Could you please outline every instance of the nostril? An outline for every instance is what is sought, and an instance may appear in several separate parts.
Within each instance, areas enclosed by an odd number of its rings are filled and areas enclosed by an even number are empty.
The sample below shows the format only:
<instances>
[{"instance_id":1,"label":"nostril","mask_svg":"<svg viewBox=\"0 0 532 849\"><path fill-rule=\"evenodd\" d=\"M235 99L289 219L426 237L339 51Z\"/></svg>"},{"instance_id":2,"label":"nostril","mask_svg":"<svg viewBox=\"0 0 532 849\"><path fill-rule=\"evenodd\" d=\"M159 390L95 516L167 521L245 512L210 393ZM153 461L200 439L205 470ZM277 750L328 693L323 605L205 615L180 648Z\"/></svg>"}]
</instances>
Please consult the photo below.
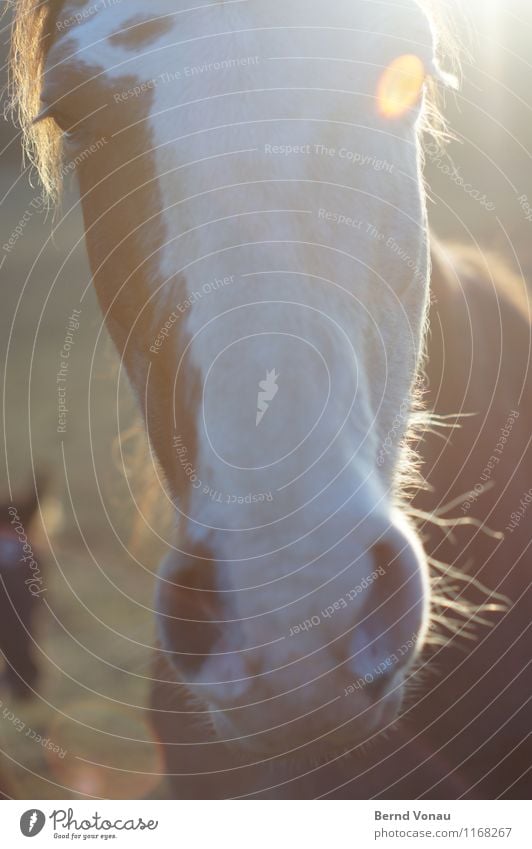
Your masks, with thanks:
<instances>
[{"instance_id":1,"label":"nostril","mask_svg":"<svg viewBox=\"0 0 532 849\"><path fill-rule=\"evenodd\" d=\"M401 556L401 551L393 546L388 541L381 541L372 546L372 554L375 564L380 568L386 570L395 564L397 564ZM407 544L405 540L405 548Z\"/></svg>"},{"instance_id":2,"label":"nostril","mask_svg":"<svg viewBox=\"0 0 532 849\"><path fill-rule=\"evenodd\" d=\"M379 578L376 588L374 601L380 605L384 604L394 610L398 616L414 610L420 605L424 605L426 594L421 564L409 541L398 533L397 538L390 542L386 540L375 544L371 551L374 565Z\"/></svg>"},{"instance_id":3,"label":"nostril","mask_svg":"<svg viewBox=\"0 0 532 849\"><path fill-rule=\"evenodd\" d=\"M207 568L202 569L201 586L198 586L198 568L182 569L172 580L160 581L157 588L156 603L160 636L163 649L170 654L174 663L186 673L198 672L205 660L209 656L220 637L220 623L217 619L218 612L217 593L210 587L211 581L207 579Z\"/></svg>"},{"instance_id":4,"label":"nostril","mask_svg":"<svg viewBox=\"0 0 532 849\"><path fill-rule=\"evenodd\" d=\"M172 613L168 613L162 626L164 633L164 649L171 654L172 660L186 672L197 672L212 651L220 636L219 624L206 619L188 617L199 617L201 613L196 602L188 603L183 597L189 593L185 591L175 605Z\"/></svg>"},{"instance_id":5,"label":"nostril","mask_svg":"<svg viewBox=\"0 0 532 849\"><path fill-rule=\"evenodd\" d=\"M410 665L419 648L426 625L428 609L428 588L426 578L426 566L420 544L411 538L407 529L391 526L384 537L369 549L373 571L373 579L367 590L359 611L359 618L349 645L351 666L357 672L357 679L373 699L380 699L393 684L393 679L399 680Z\"/></svg>"}]
</instances>

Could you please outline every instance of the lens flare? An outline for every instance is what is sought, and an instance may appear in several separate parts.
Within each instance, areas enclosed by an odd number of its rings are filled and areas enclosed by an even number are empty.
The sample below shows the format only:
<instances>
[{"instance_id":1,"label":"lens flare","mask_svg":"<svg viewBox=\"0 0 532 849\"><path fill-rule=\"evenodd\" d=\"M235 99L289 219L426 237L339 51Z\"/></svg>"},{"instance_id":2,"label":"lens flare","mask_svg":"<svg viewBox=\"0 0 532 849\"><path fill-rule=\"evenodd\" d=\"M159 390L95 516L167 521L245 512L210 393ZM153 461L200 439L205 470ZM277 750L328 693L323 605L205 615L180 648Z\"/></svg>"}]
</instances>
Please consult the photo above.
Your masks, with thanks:
<instances>
[{"instance_id":1,"label":"lens flare","mask_svg":"<svg viewBox=\"0 0 532 849\"><path fill-rule=\"evenodd\" d=\"M417 103L422 92L426 77L426 72L424 64L418 56L411 54L407 54L399 57L389 64L380 78L377 95L379 112L386 118L398 118L402 116Z\"/></svg>"}]
</instances>

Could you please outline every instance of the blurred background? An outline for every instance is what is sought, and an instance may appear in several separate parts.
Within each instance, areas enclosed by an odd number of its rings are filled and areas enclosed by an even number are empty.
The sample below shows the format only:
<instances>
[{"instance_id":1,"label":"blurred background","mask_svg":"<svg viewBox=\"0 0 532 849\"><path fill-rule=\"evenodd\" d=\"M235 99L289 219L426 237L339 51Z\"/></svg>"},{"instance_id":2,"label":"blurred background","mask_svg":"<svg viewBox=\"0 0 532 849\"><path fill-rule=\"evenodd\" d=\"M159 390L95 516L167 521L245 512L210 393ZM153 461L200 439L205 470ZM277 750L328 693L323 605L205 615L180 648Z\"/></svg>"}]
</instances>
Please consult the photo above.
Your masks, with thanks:
<instances>
[{"instance_id":1,"label":"blurred background","mask_svg":"<svg viewBox=\"0 0 532 849\"><path fill-rule=\"evenodd\" d=\"M60 209L47 212L37 180L23 167L19 136L8 118L0 122L0 265L2 299L0 333L5 431L0 474L2 509L0 527L8 521L8 503L21 504L37 473L45 477L40 513L32 528L32 543L42 576L35 654L41 673L32 698L17 698L0 682L0 790L17 798L135 797L163 795L161 754L145 719L154 623L151 613L152 577L163 549L161 538L169 517L149 509L150 470L132 399L102 323L90 282L74 175L67 176ZM460 21L454 34L464 45L461 91L447 95L446 115L455 138L446 155L429 147L426 170L432 228L440 237L497 250L525 276L532 272L532 10L529 0L462 0ZM9 37L9 13L5 14L0 32L3 84ZM65 345L68 351L68 368L60 373ZM65 401L60 419L59 400Z\"/></svg>"}]
</instances>

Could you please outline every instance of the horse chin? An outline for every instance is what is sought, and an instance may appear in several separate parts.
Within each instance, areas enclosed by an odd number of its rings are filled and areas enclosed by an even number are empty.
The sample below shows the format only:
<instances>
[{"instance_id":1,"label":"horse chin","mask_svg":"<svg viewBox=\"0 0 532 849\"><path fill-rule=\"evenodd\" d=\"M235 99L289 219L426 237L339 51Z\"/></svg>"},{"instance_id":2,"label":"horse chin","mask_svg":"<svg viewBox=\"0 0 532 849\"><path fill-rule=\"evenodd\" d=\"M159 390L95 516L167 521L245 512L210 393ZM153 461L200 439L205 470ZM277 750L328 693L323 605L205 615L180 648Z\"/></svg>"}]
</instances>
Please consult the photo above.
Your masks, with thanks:
<instances>
[{"instance_id":1,"label":"horse chin","mask_svg":"<svg viewBox=\"0 0 532 849\"><path fill-rule=\"evenodd\" d=\"M305 762L324 762L362 752L368 747L372 746L382 735L394 730L400 711L403 698L402 687L396 687L368 710L368 719L363 722L356 719L338 728L328 731L324 729L321 733L316 730L314 739L298 739L296 733L279 734L274 731L251 734L245 732L240 734L236 725L222 713L218 713L213 716L213 727L216 737L221 741L238 757L244 760L250 756L267 759L274 758L287 758Z\"/></svg>"}]
</instances>

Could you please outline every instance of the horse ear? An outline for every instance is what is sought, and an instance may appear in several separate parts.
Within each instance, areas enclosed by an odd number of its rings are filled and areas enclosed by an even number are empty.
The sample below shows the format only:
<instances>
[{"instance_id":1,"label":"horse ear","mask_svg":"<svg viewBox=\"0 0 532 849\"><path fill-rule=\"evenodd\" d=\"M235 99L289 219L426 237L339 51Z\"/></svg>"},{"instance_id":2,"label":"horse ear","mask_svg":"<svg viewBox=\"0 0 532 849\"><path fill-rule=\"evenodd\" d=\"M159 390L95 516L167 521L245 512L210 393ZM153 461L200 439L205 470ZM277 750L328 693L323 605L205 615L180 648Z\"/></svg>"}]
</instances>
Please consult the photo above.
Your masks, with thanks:
<instances>
[{"instance_id":1,"label":"horse ear","mask_svg":"<svg viewBox=\"0 0 532 849\"><path fill-rule=\"evenodd\" d=\"M460 82L458 76L443 69L438 60L434 58L428 71L431 78L435 83L447 88L457 91L460 87Z\"/></svg>"}]
</instances>

